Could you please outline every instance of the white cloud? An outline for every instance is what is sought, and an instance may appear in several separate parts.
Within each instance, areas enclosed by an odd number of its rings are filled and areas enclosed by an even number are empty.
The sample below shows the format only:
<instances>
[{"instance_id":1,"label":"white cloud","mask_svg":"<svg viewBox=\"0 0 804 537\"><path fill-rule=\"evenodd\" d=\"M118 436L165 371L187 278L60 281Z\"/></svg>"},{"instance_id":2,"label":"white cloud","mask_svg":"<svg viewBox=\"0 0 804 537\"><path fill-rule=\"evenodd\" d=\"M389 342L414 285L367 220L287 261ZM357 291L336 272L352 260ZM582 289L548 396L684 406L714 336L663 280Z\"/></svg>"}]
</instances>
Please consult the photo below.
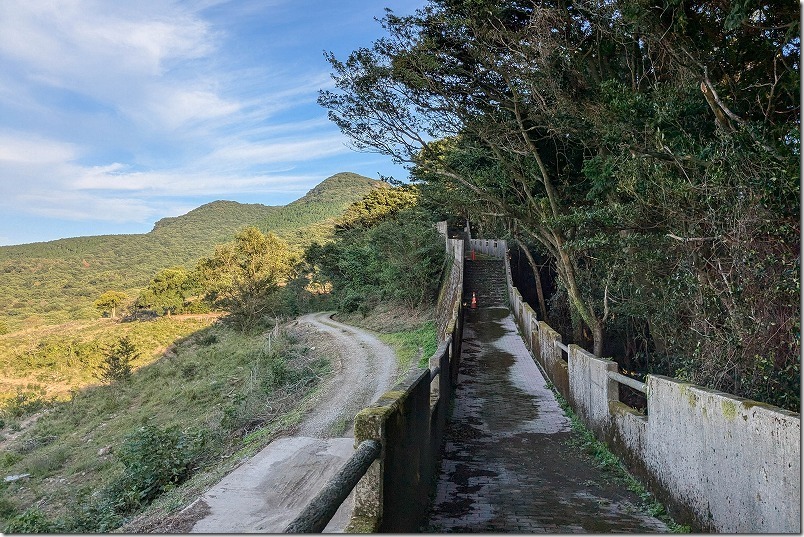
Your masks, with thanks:
<instances>
[{"instance_id":1,"label":"white cloud","mask_svg":"<svg viewBox=\"0 0 804 537\"><path fill-rule=\"evenodd\" d=\"M62 193L58 199L46 193L28 193L19 197L19 202L27 204L31 207L30 213L44 217L71 220L94 220L118 223L131 222L147 222L152 220L155 215L153 204L146 200L128 197L101 197L78 193Z\"/></svg>"},{"instance_id":2,"label":"white cloud","mask_svg":"<svg viewBox=\"0 0 804 537\"><path fill-rule=\"evenodd\" d=\"M79 191L126 191L154 197L188 195L192 196L213 195L227 193L265 191L269 186L282 181L282 177L258 176L250 177L218 175L159 172L142 172L120 173L113 169L111 173L93 169L87 171L84 175L73 182L72 188Z\"/></svg>"},{"instance_id":3,"label":"white cloud","mask_svg":"<svg viewBox=\"0 0 804 537\"><path fill-rule=\"evenodd\" d=\"M351 151L344 145L343 136L332 134L312 139L264 141L259 143L243 142L236 142L216 150L204 160L209 163L238 162L245 166L272 163L292 162L305 159L312 160Z\"/></svg>"},{"instance_id":4,"label":"white cloud","mask_svg":"<svg viewBox=\"0 0 804 537\"><path fill-rule=\"evenodd\" d=\"M145 2L127 3L86 0L66 1L46 1L4 0L0 5L0 61L14 68L23 80L43 87L67 90L129 115L135 121L145 118L163 119L167 128L175 128L184 121L230 113L238 108L237 104L228 103L209 89L210 80L216 75L207 72L206 81L198 81L198 76L175 71L187 62L200 61L215 52L219 35L210 28L209 24L192 11L171 2Z\"/></svg>"},{"instance_id":5,"label":"white cloud","mask_svg":"<svg viewBox=\"0 0 804 537\"><path fill-rule=\"evenodd\" d=\"M193 89L179 89L161 88L153 92L145 104L148 115L157 119L159 123L170 129L176 129L190 122L199 121L230 116L240 110L240 105L235 102L228 102L212 92Z\"/></svg>"},{"instance_id":6,"label":"white cloud","mask_svg":"<svg viewBox=\"0 0 804 537\"><path fill-rule=\"evenodd\" d=\"M30 73L48 75L68 86L82 85L77 75L88 75L94 79L113 74L160 75L172 60L199 58L212 51L214 36L207 23L191 12L180 8L170 2L138 2L134 4L90 0L62 1L54 0L50 1L4 0L0 5L0 18L3 22L0 34L0 54L23 62Z\"/></svg>"},{"instance_id":7,"label":"white cloud","mask_svg":"<svg viewBox=\"0 0 804 537\"><path fill-rule=\"evenodd\" d=\"M27 138L23 135L7 134L0 133L0 162L11 163L40 165L50 163L63 163L74 159L77 155L77 149L73 144L34 137Z\"/></svg>"}]
</instances>

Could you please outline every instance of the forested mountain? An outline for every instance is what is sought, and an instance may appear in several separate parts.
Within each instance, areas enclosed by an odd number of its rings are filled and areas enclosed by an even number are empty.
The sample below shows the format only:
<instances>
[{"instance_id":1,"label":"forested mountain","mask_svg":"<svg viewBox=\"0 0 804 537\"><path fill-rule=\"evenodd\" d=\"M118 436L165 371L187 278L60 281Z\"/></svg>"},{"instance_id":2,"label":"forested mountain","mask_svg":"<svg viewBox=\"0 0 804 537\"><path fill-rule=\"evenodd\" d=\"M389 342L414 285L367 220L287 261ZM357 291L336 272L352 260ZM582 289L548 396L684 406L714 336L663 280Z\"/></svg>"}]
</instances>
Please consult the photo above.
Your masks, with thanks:
<instances>
[{"instance_id":1,"label":"forested mountain","mask_svg":"<svg viewBox=\"0 0 804 537\"><path fill-rule=\"evenodd\" d=\"M216 244L229 241L239 229L252 224L265 231L271 231L289 242L293 246L302 247L314 239L320 240L333 230L335 218L342 214L346 207L372 189L387 184L352 173L339 173L328 178L308 192L305 196L285 206L267 206L259 204L243 204L232 201L216 201L197 208L184 215L159 220L151 232L145 234L109 235L60 239L48 242L0 247L0 328L18 328L23 320L35 317L47 322L59 322L70 319L93 317L98 314L92 303L100 294L110 289L121 291L134 298L156 272L169 266L191 266L202 256L210 254Z\"/></svg>"}]
</instances>

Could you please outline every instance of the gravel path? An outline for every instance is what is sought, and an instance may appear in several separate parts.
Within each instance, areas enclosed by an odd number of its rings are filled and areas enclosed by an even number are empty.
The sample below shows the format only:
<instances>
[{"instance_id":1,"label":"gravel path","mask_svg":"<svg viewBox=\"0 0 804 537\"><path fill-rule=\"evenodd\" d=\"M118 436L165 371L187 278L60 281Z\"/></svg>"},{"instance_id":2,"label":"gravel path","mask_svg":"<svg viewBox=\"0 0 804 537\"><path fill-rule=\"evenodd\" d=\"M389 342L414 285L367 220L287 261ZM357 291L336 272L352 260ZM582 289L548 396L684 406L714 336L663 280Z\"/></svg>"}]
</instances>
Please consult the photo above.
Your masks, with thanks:
<instances>
[{"instance_id":1,"label":"gravel path","mask_svg":"<svg viewBox=\"0 0 804 537\"><path fill-rule=\"evenodd\" d=\"M353 435L352 422L355 414L372 403L391 387L396 373L396 359L393 350L367 331L333 320L331 311L306 315L299 318L298 322L330 336L334 341L334 346L339 356L332 356L334 373L321 388L313 409L297 431L298 436L325 438Z\"/></svg>"}]
</instances>

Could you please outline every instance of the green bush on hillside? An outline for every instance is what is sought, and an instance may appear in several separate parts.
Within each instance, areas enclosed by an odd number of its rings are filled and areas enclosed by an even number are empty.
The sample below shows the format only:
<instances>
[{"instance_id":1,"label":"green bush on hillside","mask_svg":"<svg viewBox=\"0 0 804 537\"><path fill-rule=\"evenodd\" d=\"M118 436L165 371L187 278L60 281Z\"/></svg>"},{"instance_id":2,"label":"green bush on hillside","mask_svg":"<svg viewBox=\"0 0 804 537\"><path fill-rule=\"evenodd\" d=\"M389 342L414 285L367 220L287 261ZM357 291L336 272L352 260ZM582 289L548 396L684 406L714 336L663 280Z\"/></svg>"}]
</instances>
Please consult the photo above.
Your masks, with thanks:
<instances>
[{"instance_id":1,"label":"green bush on hillside","mask_svg":"<svg viewBox=\"0 0 804 537\"><path fill-rule=\"evenodd\" d=\"M345 312L359 311L364 314L383 302L394 302L409 307L417 307L431 303L435 299L444 257L443 241L426 215L418 209L406 209L370 227L360 227L339 232L335 241L324 245L312 244L305 253L306 260L313 269L314 281L322 285L331 284L333 299L338 309Z\"/></svg>"},{"instance_id":2,"label":"green bush on hillside","mask_svg":"<svg viewBox=\"0 0 804 537\"><path fill-rule=\"evenodd\" d=\"M64 527L57 521L50 520L38 507L32 507L19 514L12 518L3 530L6 533L61 533L65 531Z\"/></svg>"},{"instance_id":3,"label":"green bush on hillside","mask_svg":"<svg viewBox=\"0 0 804 537\"><path fill-rule=\"evenodd\" d=\"M164 429L154 425L146 425L129 434L117 452L118 457L125 467L124 475L111 487L120 502L120 510L125 513L141 508L149 503L160 494L181 483L190 476L193 463L199 458L209 437L203 430L181 431L174 427Z\"/></svg>"},{"instance_id":4,"label":"green bush on hillside","mask_svg":"<svg viewBox=\"0 0 804 537\"><path fill-rule=\"evenodd\" d=\"M120 338L116 345L109 350L106 355L103 362L100 366L97 375L100 380L110 383L129 380L132 372L132 362L137 359L140 355L130 338L128 336Z\"/></svg>"}]
</instances>

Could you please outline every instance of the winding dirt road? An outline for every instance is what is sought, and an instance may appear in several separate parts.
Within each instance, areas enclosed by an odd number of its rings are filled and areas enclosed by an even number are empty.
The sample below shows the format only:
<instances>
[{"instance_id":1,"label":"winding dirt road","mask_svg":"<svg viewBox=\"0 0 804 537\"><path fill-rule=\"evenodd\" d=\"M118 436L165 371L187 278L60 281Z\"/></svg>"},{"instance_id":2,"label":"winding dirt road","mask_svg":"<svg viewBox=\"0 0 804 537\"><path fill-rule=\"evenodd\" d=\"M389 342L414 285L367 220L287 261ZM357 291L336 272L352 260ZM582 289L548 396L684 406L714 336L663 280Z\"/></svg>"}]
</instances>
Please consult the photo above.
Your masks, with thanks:
<instances>
[{"instance_id":1,"label":"winding dirt road","mask_svg":"<svg viewBox=\"0 0 804 537\"><path fill-rule=\"evenodd\" d=\"M324 382L307 416L294 436L276 439L250 460L241 465L183 511L194 520L191 533L280 533L340 468L353 452L353 418L356 413L373 402L392 386L396 373L396 359L393 350L367 331L334 321L331 313L315 313L298 318L298 322L326 335L327 348L332 349L333 375ZM341 532L347 525L354 499L350 496L327 527L324 532Z\"/></svg>"},{"instance_id":2,"label":"winding dirt road","mask_svg":"<svg viewBox=\"0 0 804 537\"><path fill-rule=\"evenodd\" d=\"M340 356L332 357L334 373L320 390L313 409L298 430L297 435L320 438L343 436L351 437L353 432L352 421L356 413L376 400L391 387L396 373L396 360L393 350L367 331L332 320L332 312L323 312L303 316L297 321L332 337ZM345 432L345 424L350 425Z\"/></svg>"}]
</instances>

